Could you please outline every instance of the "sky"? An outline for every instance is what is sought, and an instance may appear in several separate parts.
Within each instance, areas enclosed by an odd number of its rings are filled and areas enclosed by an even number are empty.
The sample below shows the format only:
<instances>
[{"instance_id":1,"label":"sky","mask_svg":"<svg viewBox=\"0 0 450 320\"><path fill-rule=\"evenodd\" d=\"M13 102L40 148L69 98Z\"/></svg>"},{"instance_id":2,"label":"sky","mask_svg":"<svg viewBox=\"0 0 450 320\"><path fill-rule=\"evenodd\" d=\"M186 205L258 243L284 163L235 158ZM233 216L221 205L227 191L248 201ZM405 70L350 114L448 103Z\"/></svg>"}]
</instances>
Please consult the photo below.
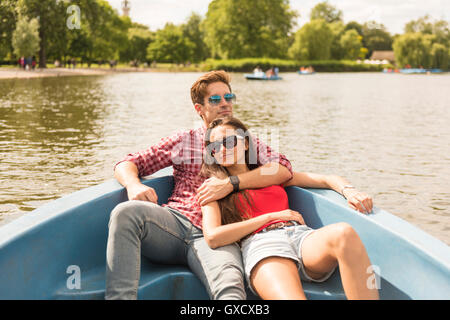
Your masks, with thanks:
<instances>
[{"instance_id":1,"label":"sky","mask_svg":"<svg viewBox=\"0 0 450 320\"><path fill-rule=\"evenodd\" d=\"M343 11L344 22L355 21L362 23L372 20L384 24L387 29L391 34L402 33L406 23L428 14L434 19L443 19L449 21L450 17L450 0L328 0L328 2ZM130 18L134 21L149 26L154 31L164 26L166 22L171 22L175 24L179 24L186 21L191 12L195 12L203 16L207 13L209 0L130 0L131 4ZM301 27L305 23L309 21L309 14L311 9L322 0L291 0L290 5L292 9L297 10L300 14L297 27ZM108 0L112 7L117 8L121 14L121 6L122 0Z\"/></svg>"}]
</instances>

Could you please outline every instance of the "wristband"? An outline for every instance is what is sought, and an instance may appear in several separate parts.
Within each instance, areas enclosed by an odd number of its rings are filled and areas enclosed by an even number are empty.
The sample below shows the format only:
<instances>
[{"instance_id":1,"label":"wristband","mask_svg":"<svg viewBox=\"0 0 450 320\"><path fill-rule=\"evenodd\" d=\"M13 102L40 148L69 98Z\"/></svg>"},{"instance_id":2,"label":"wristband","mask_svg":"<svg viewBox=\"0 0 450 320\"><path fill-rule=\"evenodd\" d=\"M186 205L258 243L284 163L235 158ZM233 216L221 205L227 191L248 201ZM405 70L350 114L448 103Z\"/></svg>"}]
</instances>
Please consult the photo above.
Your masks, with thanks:
<instances>
[{"instance_id":1,"label":"wristband","mask_svg":"<svg viewBox=\"0 0 450 320\"><path fill-rule=\"evenodd\" d=\"M231 185L232 183L233 188L233 192L235 192L239 191L239 184L240 182L238 177L236 176L231 176L229 177L230 181Z\"/></svg>"}]
</instances>

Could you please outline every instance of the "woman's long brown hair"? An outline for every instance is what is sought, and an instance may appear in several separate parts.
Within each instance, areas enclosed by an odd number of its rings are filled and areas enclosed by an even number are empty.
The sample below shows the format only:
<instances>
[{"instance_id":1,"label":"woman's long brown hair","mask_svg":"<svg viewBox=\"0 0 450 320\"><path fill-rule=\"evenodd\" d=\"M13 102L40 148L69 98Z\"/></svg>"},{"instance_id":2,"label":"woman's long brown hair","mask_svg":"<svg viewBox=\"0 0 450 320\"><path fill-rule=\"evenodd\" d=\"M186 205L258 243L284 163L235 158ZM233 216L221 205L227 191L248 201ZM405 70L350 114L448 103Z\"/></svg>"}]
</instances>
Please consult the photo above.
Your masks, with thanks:
<instances>
[{"instance_id":1,"label":"woman's long brown hair","mask_svg":"<svg viewBox=\"0 0 450 320\"><path fill-rule=\"evenodd\" d=\"M213 121L209 126L205 135L205 139L206 155L205 155L200 174L204 177L208 178L213 176L215 177L222 178L230 176L228 170L224 167L218 164L214 157L209 153L207 146L211 143L210 138L212 130L219 126L229 126L234 128L238 134L244 137L248 145L248 148L245 152L245 162L248 168L252 170L259 167L256 160L256 150L253 145L252 139L246 126L241 121L236 118L231 117L229 118L220 118ZM221 219L222 225L243 221L249 218L249 209L252 204L252 200L250 194L245 190L231 193L225 197L217 201L221 212Z\"/></svg>"}]
</instances>

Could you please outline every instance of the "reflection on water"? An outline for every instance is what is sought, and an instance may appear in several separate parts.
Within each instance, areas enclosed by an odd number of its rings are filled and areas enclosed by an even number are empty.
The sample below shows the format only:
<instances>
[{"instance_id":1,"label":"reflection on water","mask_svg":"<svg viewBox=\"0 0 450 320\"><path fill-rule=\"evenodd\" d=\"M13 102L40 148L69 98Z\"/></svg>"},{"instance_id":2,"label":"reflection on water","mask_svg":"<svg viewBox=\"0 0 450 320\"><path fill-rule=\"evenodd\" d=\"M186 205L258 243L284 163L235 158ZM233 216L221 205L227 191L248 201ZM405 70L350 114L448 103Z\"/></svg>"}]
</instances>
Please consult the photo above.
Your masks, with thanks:
<instances>
[{"instance_id":1,"label":"reflection on water","mask_svg":"<svg viewBox=\"0 0 450 320\"><path fill-rule=\"evenodd\" d=\"M56 78L44 78L24 81L10 80L0 82L1 107L0 112L0 153L1 159L0 182L0 214L7 219L9 214L33 210L44 202L99 181L92 173L98 165L94 148L102 141L102 126L105 109L99 79L92 79L88 82L83 78L73 78L69 82ZM77 178L85 175L88 180Z\"/></svg>"},{"instance_id":2,"label":"reflection on water","mask_svg":"<svg viewBox=\"0 0 450 320\"><path fill-rule=\"evenodd\" d=\"M266 138L288 156L296 170L343 175L355 185L373 196L376 205L412 223L449 244L450 240L450 147L450 114L448 110L450 76L413 76L358 73L338 74L320 74L304 77L292 73L283 75L284 80L270 82L246 81L241 74L233 74L233 88L239 98L234 113L262 138ZM200 74L194 73L138 73L93 77L74 77L0 81L0 219L5 223L47 202L88 186L94 185L111 178L114 163L128 153L142 149L177 130L191 128L201 124L200 119L193 110L189 94L190 87Z\"/></svg>"}]
</instances>

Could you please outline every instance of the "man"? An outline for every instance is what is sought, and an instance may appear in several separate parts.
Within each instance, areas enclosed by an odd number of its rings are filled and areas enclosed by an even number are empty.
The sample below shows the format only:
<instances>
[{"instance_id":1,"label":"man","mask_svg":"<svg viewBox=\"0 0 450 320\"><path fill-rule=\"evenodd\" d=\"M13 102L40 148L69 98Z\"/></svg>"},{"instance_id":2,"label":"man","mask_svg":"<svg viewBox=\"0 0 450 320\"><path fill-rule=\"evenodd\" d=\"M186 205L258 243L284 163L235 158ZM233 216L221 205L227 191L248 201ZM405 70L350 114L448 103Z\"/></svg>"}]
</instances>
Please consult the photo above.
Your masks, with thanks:
<instances>
[{"instance_id":1,"label":"man","mask_svg":"<svg viewBox=\"0 0 450 320\"><path fill-rule=\"evenodd\" d=\"M187 265L201 280L212 299L245 299L244 280L240 249L236 243L213 250L205 243L201 228L202 215L200 205L219 199L238 189L260 188L288 181L292 176L292 168L289 161L258 140L256 145L259 168L237 176L225 179L211 178L206 180L199 175L204 151L204 136L208 125L216 118L231 116L235 97L231 89L229 75L223 71L212 71L200 77L191 87L191 96L196 113L203 119L203 127L175 134L170 137L164 138L157 144L144 151L130 155L115 166L115 177L126 189L130 201L118 205L111 213L107 249L106 286L105 299L136 299L139 279L141 254L156 263L174 263ZM173 166L175 186L167 205L159 206L155 190L141 183L139 177L151 174L167 166Z\"/></svg>"}]
</instances>

